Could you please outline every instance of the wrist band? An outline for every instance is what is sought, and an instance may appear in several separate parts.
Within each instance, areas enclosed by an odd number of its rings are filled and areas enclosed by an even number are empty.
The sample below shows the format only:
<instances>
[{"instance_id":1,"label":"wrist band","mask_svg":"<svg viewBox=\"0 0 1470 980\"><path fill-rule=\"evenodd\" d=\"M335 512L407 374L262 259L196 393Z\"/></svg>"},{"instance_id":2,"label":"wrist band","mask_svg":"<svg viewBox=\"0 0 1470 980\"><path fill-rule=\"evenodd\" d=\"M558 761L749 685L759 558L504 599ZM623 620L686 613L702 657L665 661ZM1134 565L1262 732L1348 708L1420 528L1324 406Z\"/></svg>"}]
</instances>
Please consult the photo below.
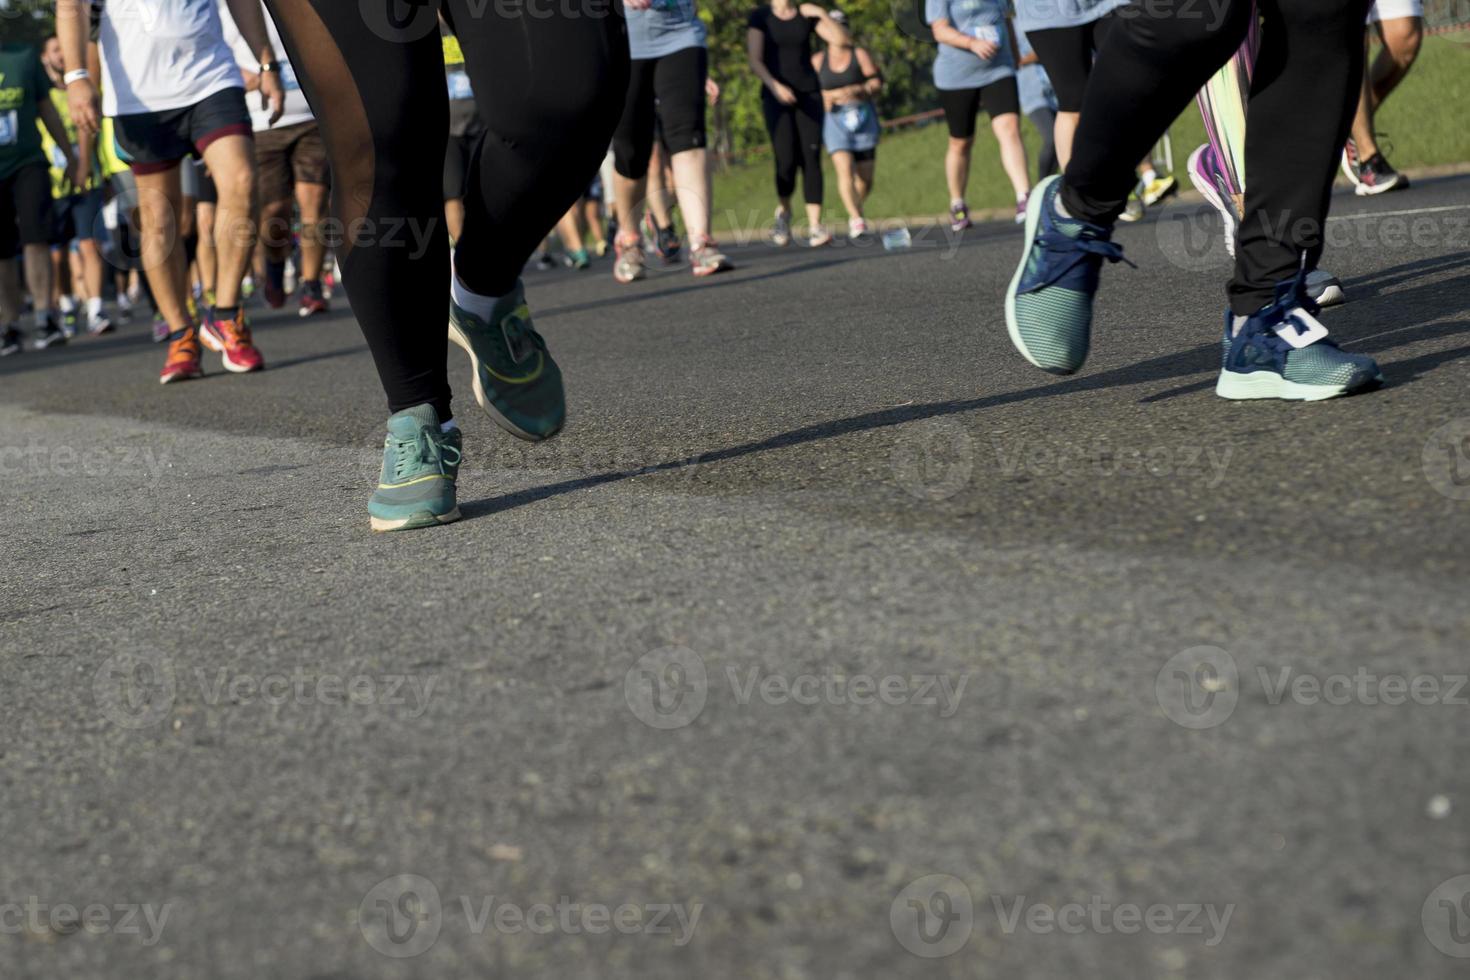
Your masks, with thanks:
<instances>
[{"instance_id":1,"label":"wrist band","mask_svg":"<svg viewBox=\"0 0 1470 980\"><path fill-rule=\"evenodd\" d=\"M70 85L72 82L84 79L90 79L90 72L86 69L78 69L64 72L63 79L64 85Z\"/></svg>"}]
</instances>

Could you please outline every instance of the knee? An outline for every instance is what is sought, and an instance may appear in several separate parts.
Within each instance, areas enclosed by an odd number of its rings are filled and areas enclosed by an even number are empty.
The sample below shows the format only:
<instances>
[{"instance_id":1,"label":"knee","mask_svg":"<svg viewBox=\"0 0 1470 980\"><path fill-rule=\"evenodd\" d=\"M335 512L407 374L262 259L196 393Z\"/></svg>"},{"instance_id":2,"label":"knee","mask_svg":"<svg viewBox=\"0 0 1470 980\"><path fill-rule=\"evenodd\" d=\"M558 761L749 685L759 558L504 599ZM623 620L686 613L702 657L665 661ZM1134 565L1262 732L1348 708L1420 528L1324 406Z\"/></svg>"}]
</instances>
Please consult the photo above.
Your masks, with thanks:
<instances>
[{"instance_id":1,"label":"knee","mask_svg":"<svg viewBox=\"0 0 1470 980\"><path fill-rule=\"evenodd\" d=\"M1017 114L1012 113L1006 113L992 118L992 130L998 138L1007 140L1019 137L1019 126Z\"/></svg>"},{"instance_id":2,"label":"knee","mask_svg":"<svg viewBox=\"0 0 1470 980\"><path fill-rule=\"evenodd\" d=\"M951 136L948 141L948 151L951 156L968 156L973 144L973 137L961 138Z\"/></svg>"},{"instance_id":3,"label":"knee","mask_svg":"<svg viewBox=\"0 0 1470 980\"><path fill-rule=\"evenodd\" d=\"M215 175L215 184L221 201L227 201L236 208L248 207L253 198L256 184L256 177L254 167L248 163L235 166L232 173Z\"/></svg>"}]
</instances>

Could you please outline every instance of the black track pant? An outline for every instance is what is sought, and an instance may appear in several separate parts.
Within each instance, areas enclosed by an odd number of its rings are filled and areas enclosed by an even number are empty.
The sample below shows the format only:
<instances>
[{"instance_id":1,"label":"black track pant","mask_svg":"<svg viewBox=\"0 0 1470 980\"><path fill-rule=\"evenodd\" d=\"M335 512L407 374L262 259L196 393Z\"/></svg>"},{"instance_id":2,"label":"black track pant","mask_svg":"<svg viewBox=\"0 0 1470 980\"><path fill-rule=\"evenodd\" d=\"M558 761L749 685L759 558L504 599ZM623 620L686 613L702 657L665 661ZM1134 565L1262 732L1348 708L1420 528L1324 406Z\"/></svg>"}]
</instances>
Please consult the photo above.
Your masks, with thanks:
<instances>
[{"instance_id":1,"label":"black track pant","mask_svg":"<svg viewBox=\"0 0 1470 980\"><path fill-rule=\"evenodd\" d=\"M803 196L807 204L823 204L824 192L821 152L824 109L820 95L815 93L797 93L798 102L794 105L783 105L767 91L762 92L762 103L767 130L771 139L774 153L777 196L782 199L789 198L795 190L797 168L802 170Z\"/></svg>"},{"instance_id":2,"label":"black track pant","mask_svg":"<svg viewBox=\"0 0 1470 980\"><path fill-rule=\"evenodd\" d=\"M351 306L370 347L392 411L427 402L449 419L450 390L446 370L449 259L441 205L449 110L435 0L265 0L283 36L293 67L316 114L331 158L333 211L344 230L337 252L346 276ZM626 91L629 53L624 20L609 0L584 0L576 11L522 5L489 8L472 0L443 0L444 11L455 24L486 132L470 164L464 232L456 247L456 267L460 280L475 293L499 296L511 291L526 260L548 231L587 187L604 155Z\"/></svg>"},{"instance_id":3,"label":"black track pant","mask_svg":"<svg viewBox=\"0 0 1470 980\"><path fill-rule=\"evenodd\" d=\"M1333 179L1356 106L1364 56L1362 38L1368 0L1261 0L1261 40L1247 113L1246 160L1248 179L1243 219L1239 233L1235 275L1229 287L1230 305L1237 315L1248 315L1272 300L1274 284L1295 274L1304 253L1315 253L1321 246ZM1136 179L1134 169L1204 83L1234 52L1245 36L1252 0L1229 0L1223 8L1202 9L1194 0L1152 0L1118 11L1092 73L1062 190L1064 205L1075 217L1110 226L1124 207Z\"/></svg>"}]
</instances>

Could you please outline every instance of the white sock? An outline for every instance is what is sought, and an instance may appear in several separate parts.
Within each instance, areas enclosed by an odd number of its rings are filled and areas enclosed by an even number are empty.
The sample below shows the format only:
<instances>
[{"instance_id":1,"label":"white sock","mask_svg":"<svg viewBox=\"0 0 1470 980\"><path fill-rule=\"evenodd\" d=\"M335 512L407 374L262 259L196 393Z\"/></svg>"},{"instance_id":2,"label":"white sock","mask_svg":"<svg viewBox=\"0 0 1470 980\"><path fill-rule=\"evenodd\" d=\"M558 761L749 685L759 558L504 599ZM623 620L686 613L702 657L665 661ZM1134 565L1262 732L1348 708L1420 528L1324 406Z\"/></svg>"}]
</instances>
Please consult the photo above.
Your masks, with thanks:
<instances>
[{"instance_id":1,"label":"white sock","mask_svg":"<svg viewBox=\"0 0 1470 980\"><path fill-rule=\"evenodd\" d=\"M455 304L466 311L482 320L489 320L500 297L483 296L472 291L461 282L453 269L452 263L451 295Z\"/></svg>"},{"instance_id":2,"label":"white sock","mask_svg":"<svg viewBox=\"0 0 1470 980\"><path fill-rule=\"evenodd\" d=\"M59 302L60 310L64 313L70 313L74 311L75 307L75 303L73 299L70 295L61 295Z\"/></svg>"},{"instance_id":3,"label":"white sock","mask_svg":"<svg viewBox=\"0 0 1470 980\"><path fill-rule=\"evenodd\" d=\"M1152 166L1145 168L1141 175L1140 180L1146 184L1156 180L1158 176L1155 169Z\"/></svg>"},{"instance_id":4,"label":"white sock","mask_svg":"<svg viewBox=\"0 0 1470 980\"><path fill-rule=\"evenodd\" d=\"M119 309L125 311L131 310L133 303L125 291L117 294L117 304Z\"/></svg>"},{"instance_id":5,"label":"white sock","mask_svg":"<svg viewBox=\"0 0 1470 980\"><path fill-rule=\"evenodd\" d=\"M37 308L34 312L35 325L39 329L43 329L47 327L52 311L48 309Z\"/></svg>"},{"instance_id":6,"label":"white sock","mask_svg":"<svg viewBox=\"0 0 1470 980\"><path fill-rule=\"evenodd\" d=\"M445 433L459 429L456 419L450 419L450 420L441 424L441 431Z\"/></svg>"},{"instance_id":7,"label":"white sock","mask_svg":"<svg viewBox=\"0 0 1470 980\"><path fill-rule=\"evenodd\" d=\"M87 311L89 319L94 321L102 315L103 309L103 300L99 297L92 297L87 300Z\"/></svg>"},{"instance_id":8,"label":"white sock","mask_svg":"<svg viewBox=\"0 0 1470 980\"><path fill-rule=\"evenodd\" d=\"M1029 196L1029 192L1017 192L1016 197L1017 203L1025 202Z\"/></svg>"},{"instance_id":9,"label":"white sock","mask_svg":"<svg viewBox=\"0 0 1470 980\"><path fill-rule=\"evenodd\" d=\"M958 199L952 199L951 204L951 208L952 210L957 207L967 207L964 200L956 198Z\"/></svg>"}]
</instances>

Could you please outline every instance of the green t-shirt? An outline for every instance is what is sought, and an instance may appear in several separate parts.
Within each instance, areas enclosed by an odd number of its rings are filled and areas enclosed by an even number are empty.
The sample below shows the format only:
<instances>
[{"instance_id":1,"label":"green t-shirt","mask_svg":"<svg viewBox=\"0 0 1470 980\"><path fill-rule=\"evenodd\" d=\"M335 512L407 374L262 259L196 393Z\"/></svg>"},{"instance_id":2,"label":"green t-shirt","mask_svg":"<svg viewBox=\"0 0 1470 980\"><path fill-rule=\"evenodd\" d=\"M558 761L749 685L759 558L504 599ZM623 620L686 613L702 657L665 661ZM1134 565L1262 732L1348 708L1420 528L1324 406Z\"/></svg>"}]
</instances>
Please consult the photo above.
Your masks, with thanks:
<instances>
[{"instance_id":1,"label":"green t-shirt","mask_svg":"<svg viewBox=\"0 0 1470 980\"><path fill-rule=\"evenodd\" d=\"M35 47L26 44L0 43L0 179L7 178L25 166L38 163L44 165L48 162L42 150L40 133L37 126L39 101L48 97L52 86Z\"/></svg>"}]
</instances>

